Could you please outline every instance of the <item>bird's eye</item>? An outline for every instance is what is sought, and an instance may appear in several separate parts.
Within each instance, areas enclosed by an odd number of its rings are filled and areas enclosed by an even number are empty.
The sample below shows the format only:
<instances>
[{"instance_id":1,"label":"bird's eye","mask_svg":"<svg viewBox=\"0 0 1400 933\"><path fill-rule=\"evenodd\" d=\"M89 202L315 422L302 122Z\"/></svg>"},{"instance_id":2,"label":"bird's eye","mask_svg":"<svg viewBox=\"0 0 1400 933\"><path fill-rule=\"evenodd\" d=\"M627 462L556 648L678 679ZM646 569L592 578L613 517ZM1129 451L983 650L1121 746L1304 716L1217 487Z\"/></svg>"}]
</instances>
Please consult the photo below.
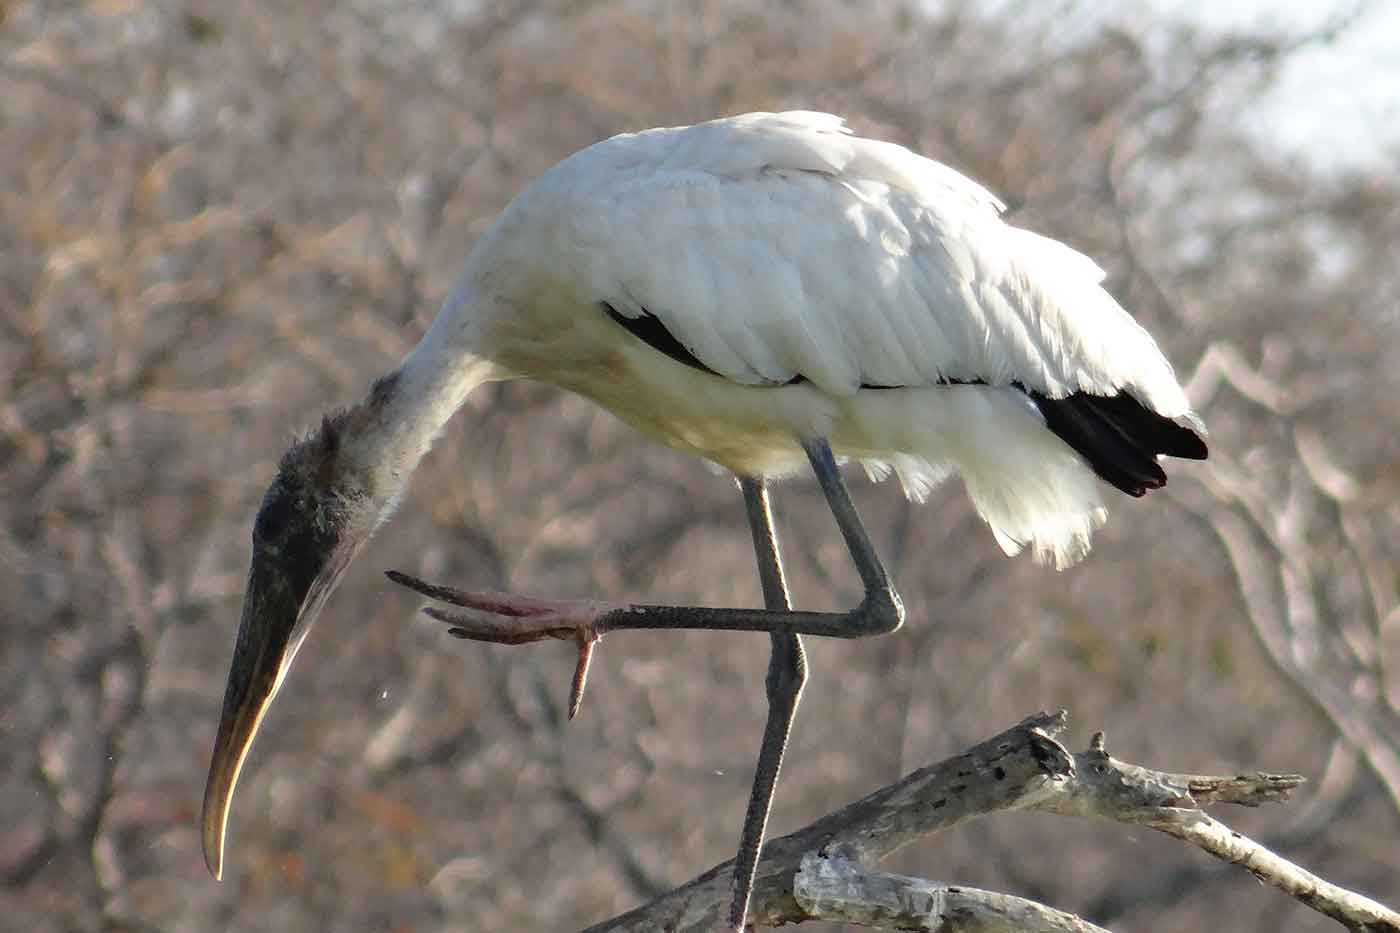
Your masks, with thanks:
<instances>
[{"instance_id":1,"label":"bird's eye","mask_svg":"<svg viewBox=\"0 0 1400 933\"><path fill-rule=\"evenodd\" d=\"M281 534L286 526L290 511L289 504L284 500L279 499L267 502L259 511L255 520L254 531L254 537L259 540L268 541L277 539Z\"/></svg>"}]
</instances>

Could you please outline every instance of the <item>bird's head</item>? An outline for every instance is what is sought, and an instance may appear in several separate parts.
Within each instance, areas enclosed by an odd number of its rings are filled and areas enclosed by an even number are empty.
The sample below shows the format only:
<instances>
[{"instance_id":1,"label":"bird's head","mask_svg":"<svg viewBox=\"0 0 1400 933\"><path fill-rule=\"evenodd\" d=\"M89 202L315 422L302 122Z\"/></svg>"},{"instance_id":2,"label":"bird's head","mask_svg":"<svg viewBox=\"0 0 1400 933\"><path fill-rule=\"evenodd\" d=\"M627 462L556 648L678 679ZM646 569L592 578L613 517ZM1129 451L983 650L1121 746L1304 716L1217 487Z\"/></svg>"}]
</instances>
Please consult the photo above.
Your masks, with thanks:
<instances>
[{"instance_id":1,"label":"bird's head","mask_svg":"<svg viewBox=\"0 0 1400 933\"><path fill-rule=\"evenodd\" d=\"M325 420L319 429L289 448L260 506L253 528L251 566L205 794L203 812L203 846L207 866L216 879L220 877L229 808L239 772L259 726L310 627L350 562L392 505L393 492L376 489L370 473L358 467L352 449L356 427L353 411Z\"/></svg>"}]
</instances>

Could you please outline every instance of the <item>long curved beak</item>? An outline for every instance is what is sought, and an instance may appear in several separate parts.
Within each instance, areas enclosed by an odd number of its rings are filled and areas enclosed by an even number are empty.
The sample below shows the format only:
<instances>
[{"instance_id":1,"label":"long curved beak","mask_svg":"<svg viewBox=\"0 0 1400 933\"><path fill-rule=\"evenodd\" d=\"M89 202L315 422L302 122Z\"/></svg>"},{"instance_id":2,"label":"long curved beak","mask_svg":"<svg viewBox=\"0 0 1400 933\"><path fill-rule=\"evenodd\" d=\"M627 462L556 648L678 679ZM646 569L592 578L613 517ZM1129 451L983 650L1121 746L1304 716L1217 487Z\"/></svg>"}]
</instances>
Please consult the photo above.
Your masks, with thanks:
<instances>
[{"instance_id":1,"label":"long curved beak","mask_svg":"<svg viewBox=\"0 0 1400 933\"><path fill-rule=\"evenodd\" d=\"M209 870L216 880L221 877L224 845L230 807L238 776L263 718L283 680L311 620L304 617L305 598L282 568L264 555L254 554L204 798L202 822L204 857Z\"/></svg>"}]
</instances>

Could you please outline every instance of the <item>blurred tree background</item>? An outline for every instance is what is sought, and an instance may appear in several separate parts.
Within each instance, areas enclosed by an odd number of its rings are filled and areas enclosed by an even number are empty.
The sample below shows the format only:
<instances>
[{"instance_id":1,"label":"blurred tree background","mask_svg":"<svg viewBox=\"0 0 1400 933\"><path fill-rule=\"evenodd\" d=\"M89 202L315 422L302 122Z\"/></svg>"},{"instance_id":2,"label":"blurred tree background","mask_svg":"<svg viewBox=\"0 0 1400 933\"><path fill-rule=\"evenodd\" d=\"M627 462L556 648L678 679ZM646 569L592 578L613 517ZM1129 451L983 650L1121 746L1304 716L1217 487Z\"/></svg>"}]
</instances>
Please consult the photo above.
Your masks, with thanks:
<instances>
[{"instance_id":1,"label":"blurred tree background","mask_svg":"<svg viewBox=\"0 0 1400 933\"><path fill-rule=\"evenodd\" d=\"M859 479L854 492L910 610L904 631L869 643L818 644L772 825L779 834L1043 708L1069 707L1081 736L1102 727L1120 757L1178 771L1297 770L1314 778L1298 804L1244 814L1237 824L1323 876L1393 903L1400 898L1400 578L1399 192L1392 172L1317 171L1238 129L1290 53L1331 36L1204 34L1154 15L1086 29L1074 3L813 3L374 0L293 2L0 2L0 913L14 930L560 930L610 917L732 855L761 729L767 637L707 633L609 638L579 721L562 717L573 647L494 648L451 640L380 567L483 588L718 604L759 602L741 504L730 480L642 439L582 401L533 384L495 385L475 395L416 477L409 497L333 598L263 730L235 801L225 882L210 881L199 856L198 808L242 594L252 513L287 441L328 407L352 401L418 339L475 239L516 191L562 156L612 133L757 109L821 108L960 168L1007 198L1013 221L1068 241L1105 265L1111 290L1161 339L1212 428L1212 462L1171 466L1171 487L1138 503L1117 497L1091 559L1063 575L1002 556L951 483L923 508ZM1121 827L1006 813L902 852L887 868L1030 896L1118 929L1331 929L1302 906L1167 839ZM845 607L860 591L819 494L804 479L775 491L795 592L807 608Z\"/></svg>"}]
</instances>

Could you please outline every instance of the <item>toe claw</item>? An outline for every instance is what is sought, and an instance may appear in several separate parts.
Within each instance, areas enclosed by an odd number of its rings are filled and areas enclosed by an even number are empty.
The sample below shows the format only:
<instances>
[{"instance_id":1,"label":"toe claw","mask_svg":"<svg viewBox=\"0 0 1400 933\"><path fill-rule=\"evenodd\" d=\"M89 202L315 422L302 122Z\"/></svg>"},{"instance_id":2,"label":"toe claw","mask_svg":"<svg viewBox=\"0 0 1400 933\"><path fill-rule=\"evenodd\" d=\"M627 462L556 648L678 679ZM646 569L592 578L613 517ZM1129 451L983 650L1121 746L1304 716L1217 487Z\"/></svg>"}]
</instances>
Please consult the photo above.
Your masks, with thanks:
<instances>
[{"instance_id":1,"label":"toe claw","mask_svg":"<svg viewBox=\"0 0 1400 933\"><path fill-rule=\"evenodd\" d=\"M390 581L426 596L433 597L436 587L418 578L399 571L390 569L384 571L385 575Z\"/></svg>"},{"instance_id":2,"label":"toe claw","mask_svg":"<svg viewBox=\"0 0 1400 933\"><path fill-rule=\"evenodd\" d=\"M581 706L586 685L588 673L598 636L580 630L577 634L578 656L572 683L567 717L571 720L575 718Z\"/></svg>"},{"instance_id":3,"label":"toe claw","mask_svg":"<svg viewBox=\"0 0 1400 933\"><path fill-rule=\"evenodd\" d=\"M462 601L463 597L471 594L450 587L434 584L408 574L394 570L385 570L385 576L391 581L429 599L437 600L456 605L471 605Z\"/></svg>"},{"instance_id":4,"label":"toe claw","mask_svg":"<svg viewBox=\"0 0 1400 933\"><path fill-rule=\"evenodd\" d=\"M575 718L581 706L594 649L606 627L609 614L619 607L594 602L546 600L497 593L465 591L428 583L397 571L385 571L389 579L429 598L463 608L468 611L451 611L434 605L421 609L425 615L448 626L448 634L458 639L513 645L535 642L548 638L574 639L579 650L572 681L568 709L569 719Z\"/></svg>"},{"instance_id":5,"label":"toe claw","mask_svg":"<svg viewBox=\"0 0 1400 933\"><path fill-rule=\"evenodd\" d=\"M448 630L453 634L462 633L457 637L466 637L468 630L462 626L457 614L432 606L422 607L422 613L433 620L447 624L452 627Z\"/></svg>"}]
</instances>

